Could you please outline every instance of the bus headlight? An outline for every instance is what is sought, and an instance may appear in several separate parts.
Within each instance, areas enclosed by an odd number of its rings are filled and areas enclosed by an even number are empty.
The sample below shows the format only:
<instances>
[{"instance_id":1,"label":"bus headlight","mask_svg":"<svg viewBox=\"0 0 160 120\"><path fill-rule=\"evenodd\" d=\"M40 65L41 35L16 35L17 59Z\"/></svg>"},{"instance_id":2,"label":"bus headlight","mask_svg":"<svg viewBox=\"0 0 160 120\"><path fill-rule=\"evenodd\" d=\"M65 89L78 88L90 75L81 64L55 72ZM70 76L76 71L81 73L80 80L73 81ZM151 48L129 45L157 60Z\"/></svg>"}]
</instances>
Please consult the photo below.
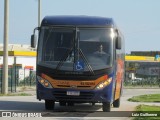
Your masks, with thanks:
<instances>
[{"instance_id":1,"label":"bus headlight","mask_svg":"<svg viewBox=\"0 0 160 120\"><path fill-rule=\"evenodd\" d=\"M52 88L52 85L49 83L50 82L44 79L39 76L37 76L37 78L40 84L41 83L44 87L48 88Z\"/></svg>"},{"instance_id":2,"label":"bus headlight","mask_svg":"<svg viewBox=\"0 0 160 120\"><path fill-rule=\"evenodd\" d=\"M111 83L112 79L112 78L113 77L109 78L106 80L99 83L96 87L96 89L101 89L107 86Z\"/></svg>"}]
</instances>

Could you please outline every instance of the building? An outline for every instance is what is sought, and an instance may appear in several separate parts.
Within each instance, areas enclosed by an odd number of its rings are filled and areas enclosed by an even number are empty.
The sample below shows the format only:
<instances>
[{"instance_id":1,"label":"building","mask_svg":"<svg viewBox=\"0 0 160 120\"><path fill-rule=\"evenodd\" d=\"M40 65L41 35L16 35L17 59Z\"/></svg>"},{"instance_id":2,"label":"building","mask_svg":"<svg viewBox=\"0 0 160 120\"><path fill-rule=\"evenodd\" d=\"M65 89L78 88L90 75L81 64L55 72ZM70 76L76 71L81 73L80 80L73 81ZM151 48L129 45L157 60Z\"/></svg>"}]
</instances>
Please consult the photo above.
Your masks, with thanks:
<instances>
[{"instance_id":1,"label":"building","mask_svg":"<svg viewBox=\"0 0 160 120\"><path fill-rule=\"evenodd\" d=\"M134 56L132 55L137 56L150 56L155 57L156 55L160 55L160 51L131 51L131 55Z\"/></svg>"},{"instance_id":2,"label":"building","mask_svg":"<svg viewBox=\"0 0 160 120\"><path fill-rule=\"evenodd\" d=\"M20 44L9 44L8 47L8 51L36 51L36 49L35 48L31 48L30 45ZM3 51L3 44L0 44L0 51Z\"/></svg>"},{"instance_id":3,"label":"building","mask_svg":"<svg viewBox=\"0 0 160 120\"><path fill-rule=\"evenodd\" d=\"M9 50L8 54L9 58L8 56L8 65L18 64L19 66L21 63L22 68L25 68L27 66L33 66L33 69L36 70L36 53L35 49L32 48L28 45L12 44L11 43L8 47L8 52ZM2 67L3 63L3 46L4 45L0 44L0 64Z\"/></svg>"},{"instance_id":4,"label":"building","mask_svg":"<svg viewBox=\"0 0 160 120\"><path fill-rule=\"evenodd\" d=\"M28 78L32 76L30 75L34 73L35 76L36 66L36 49L33 49L28 45L10 44L8 47L8 78L9 84L8 82L9 91L13 92L16 91L16 87L14 86L20 85L22 83L27 85L28 83L31 84L34 82L35 84L35 80L34 78L33 82L27 82L29 81L25 78ZM1 93L2 83L2 79L3 61L3 46L4 45L0 44L0 91Z\"/></svg>"},{"instance_id":5,"label":"building","mask_svg":"<svg viewBox=\"0 0 160 120\"><path fill-rule=\"evenodd\" d=\"M125 57L126 61L126 73L127 75L125 76L129 76L130 72L131 74L133 73L136 75L134 76L143 77L149 77L147 76L154 77L160 77L160 51L131 51L131 54L130 55L126 55Z\"/></svg>"}]
</instances>

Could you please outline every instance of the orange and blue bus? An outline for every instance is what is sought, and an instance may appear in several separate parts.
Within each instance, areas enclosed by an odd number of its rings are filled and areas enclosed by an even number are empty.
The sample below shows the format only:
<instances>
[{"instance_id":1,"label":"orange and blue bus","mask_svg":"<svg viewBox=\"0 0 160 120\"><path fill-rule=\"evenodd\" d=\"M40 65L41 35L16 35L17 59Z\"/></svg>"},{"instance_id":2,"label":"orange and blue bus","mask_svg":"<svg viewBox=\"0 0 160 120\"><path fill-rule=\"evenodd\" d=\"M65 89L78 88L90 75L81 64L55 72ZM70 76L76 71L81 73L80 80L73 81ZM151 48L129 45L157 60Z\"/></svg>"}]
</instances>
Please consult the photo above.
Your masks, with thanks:
<instances>
[{"instance_id":1,"label":"orange and blue bus","mask_svg":"<svg viewBox=\"0 0 160 120\"><path fill-rule=\"evenodd\" d=\"M37 69L36 73L37 77L37 99L41 100L45 100L45 108L49 110L55 108L55 102L59 102L59 106L72 106L76 103L90 103L93 105L96 103L102 103L102 109L105 113L111 110L111 106L116 107L120 107L120 98L122 93L122 89L124 76L124 40L122 35L120 31L114 22L112 18L99 17L91 16L46 16L42 21L41 26L34 29L34 33L31 37L31 46L34 47L36 46L36 39L35 31L38 29L39 33L37 49Z\"/></svg>"}]
</instances>

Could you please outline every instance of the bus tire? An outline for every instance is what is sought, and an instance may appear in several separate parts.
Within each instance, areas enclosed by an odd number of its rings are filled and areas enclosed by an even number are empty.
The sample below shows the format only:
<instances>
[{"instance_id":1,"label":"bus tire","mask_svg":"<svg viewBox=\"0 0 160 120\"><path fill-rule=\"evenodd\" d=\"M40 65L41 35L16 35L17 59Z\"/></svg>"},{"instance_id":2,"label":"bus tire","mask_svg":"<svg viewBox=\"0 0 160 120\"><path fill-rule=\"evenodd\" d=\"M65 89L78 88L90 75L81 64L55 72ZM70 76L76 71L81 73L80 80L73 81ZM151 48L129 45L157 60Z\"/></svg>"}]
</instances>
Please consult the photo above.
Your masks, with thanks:
<instances>
[{"instance_id":1,"label":"bus tire","mask_svg":"<svg viewBox=\"0 0 160 120\"><path fill-rule=\"evenodd\" d=\"M53 110L54 109L55 101L53 100L45 100L45 109L48 110Z\"/></svg>"},{"instance_id":2,"label":"bus tire","mask_svg":"<svg viewBox=\"0 0 160 120\"><path fill-rule=\"evenodd\" d=\"M110 112L111 110L111 106L110 102L103 102L102 107L103 112Z\"/></svg>"},{"instance_id":3,"label":"bus tire","mask_svg":"<svg viewBox=\"0 0 160 120\"><path fill-rule=\"evenodd\" d=\"M116 100L113 102L113 107L119 108L120 106L120 98Z\"/></svg>"},{"instance_id":4,"label":"bus tire","mask_svg":"<svg viewBox=\"0 0 160 120\"><path fill-rule=\"evenodd\" d=\"M61 106L66 106L66 102L62 101L60 101L59 104Z\"/></svg>"}]
</instances>

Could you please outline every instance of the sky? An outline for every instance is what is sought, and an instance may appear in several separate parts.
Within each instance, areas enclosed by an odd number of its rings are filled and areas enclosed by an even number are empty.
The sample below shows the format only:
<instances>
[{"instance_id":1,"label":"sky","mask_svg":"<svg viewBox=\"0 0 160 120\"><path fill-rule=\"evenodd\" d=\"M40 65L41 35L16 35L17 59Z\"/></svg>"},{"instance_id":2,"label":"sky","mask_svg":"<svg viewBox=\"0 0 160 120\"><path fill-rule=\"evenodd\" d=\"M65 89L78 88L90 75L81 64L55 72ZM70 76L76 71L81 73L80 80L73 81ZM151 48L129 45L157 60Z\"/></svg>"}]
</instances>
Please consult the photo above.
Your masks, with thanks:
<instances>
[{"instance_id":1,"label":"sky","mask_svg":"<svg viewBox=\"0 0 160 120\"><path fill-rule=\"evenodd\" d=\"M160 7L160 0L42 0L41 13L41 21L45 16L52 15L78 15L99 16L113 18L123 34L125 39L125 45L126 53L130 53L132 51L160 51L160 13L159 15ZM9 0L9 44L30 44L30 37L33 32L33 29L38 26L38 0ZM4 0L0 0L0 44L3 44L4 24Z\"/></svg>"}]
</instances>

